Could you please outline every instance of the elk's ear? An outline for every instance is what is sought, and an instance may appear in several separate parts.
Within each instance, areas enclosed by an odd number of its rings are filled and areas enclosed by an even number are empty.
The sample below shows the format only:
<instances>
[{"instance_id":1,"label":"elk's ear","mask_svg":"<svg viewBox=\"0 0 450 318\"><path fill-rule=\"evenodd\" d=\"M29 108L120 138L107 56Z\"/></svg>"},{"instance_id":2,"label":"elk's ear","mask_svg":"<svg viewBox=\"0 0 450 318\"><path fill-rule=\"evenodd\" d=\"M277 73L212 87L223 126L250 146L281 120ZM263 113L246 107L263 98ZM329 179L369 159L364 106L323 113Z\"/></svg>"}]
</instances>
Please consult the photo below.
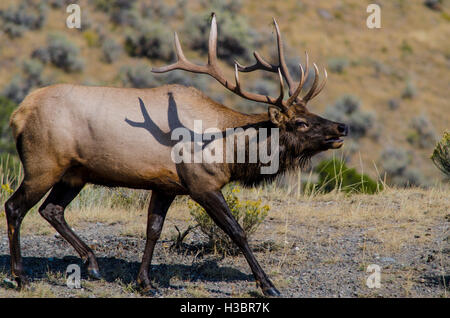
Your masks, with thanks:
<instances>
[{"instance_id":1,"label":"elk's ear","mask_svg":"<svg viewBox=\"0 0 450 318\"><path fill-rule=\"evenodd\" d=\"M268 113L269 113L269 117L272 123L273 123L277 126L283 126L286 120L286 115L283 114L278 108L273 106L269 106Z\"/></svg>"}]
</instances>

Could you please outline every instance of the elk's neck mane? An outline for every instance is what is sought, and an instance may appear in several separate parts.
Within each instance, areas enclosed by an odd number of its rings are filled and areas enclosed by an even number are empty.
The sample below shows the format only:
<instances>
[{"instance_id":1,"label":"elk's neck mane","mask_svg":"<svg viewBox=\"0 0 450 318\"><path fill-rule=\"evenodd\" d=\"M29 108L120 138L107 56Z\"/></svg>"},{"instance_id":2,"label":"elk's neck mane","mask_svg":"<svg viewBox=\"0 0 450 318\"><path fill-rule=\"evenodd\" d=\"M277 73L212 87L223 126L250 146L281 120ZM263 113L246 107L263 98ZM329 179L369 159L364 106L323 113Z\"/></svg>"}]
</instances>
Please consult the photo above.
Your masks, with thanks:
<instances>
[{"instance_id":1,"label":"elk's neck mane","mask_svg":"<svg viewBox=\"0 0 450 318\"><path fill-rule=\"evenodd\" d=\"M231 181L239 181L243 186L250 187L266 182L271 182L280 174L298 167L302 168L309 164L310 158L315 153L309 153L308 151L304 151L302 145L297 143L293 136L279 129L279 168L277 172L272 174L261 174L261 167L266 166L259 161L259 156L257 163L248 163L249 153L248 155L249 148L247 144L246 149L246 163L233 163L231 170ZM272 141L271 128L276 128L276 126L269 120L267 115L263 116L255 115L255 119L267 119L262 121L246 123L245 125L239 126L244 129L253 128L258 131L261 128L267 128L267 136L266 140L267 144L267 149L271 149L270 145Z\"/></svg>"}]
</instances>

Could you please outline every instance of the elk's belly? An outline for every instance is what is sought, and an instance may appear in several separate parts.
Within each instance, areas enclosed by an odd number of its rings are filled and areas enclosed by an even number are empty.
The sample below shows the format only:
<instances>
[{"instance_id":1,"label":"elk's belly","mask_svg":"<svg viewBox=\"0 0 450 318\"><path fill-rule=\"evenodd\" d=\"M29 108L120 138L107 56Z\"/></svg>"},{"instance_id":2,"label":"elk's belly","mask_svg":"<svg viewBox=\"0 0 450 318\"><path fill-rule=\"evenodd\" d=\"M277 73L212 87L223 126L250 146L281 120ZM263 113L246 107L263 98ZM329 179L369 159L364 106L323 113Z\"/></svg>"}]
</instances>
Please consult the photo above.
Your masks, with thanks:
<instances>
[{"instance_id":1,"label":"elk's belly","mask_svg":"<svg viewBox=\"0 0 450 318\"><path fill-rule=\"evenodd\" d=\"M159 166L150 166L146 168L137 170L118 170L113 166L104 166L102 169L92 168L80 165L76 165L67 170L62 179L65 182L73 186L81 186L88 183L113 187L125 187L139 189L166 191L174 192L174 194L182 194L186 193L185 189L182 185L176 171Z\"/></svg>"}]
</instances>

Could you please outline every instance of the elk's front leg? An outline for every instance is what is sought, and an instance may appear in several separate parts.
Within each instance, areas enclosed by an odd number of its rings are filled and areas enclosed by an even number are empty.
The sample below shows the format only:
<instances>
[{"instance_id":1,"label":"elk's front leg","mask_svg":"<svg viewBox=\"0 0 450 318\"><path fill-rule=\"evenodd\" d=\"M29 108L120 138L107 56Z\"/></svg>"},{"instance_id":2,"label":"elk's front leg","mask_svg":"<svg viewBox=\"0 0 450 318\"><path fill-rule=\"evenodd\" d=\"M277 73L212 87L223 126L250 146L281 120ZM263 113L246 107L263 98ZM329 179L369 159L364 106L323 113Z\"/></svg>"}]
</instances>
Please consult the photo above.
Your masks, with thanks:
<instances>
[{"instance_id":1,"label":"elk's front leg","mask_svg":"<svg viewBox=\"0 0 450 318\"><path fill-rule=\"evenodd\" d=\"M153 191L148 211L147 236L146 244L141 265L137 279L138 285L142 288L142 292L150 294L154 294L157 290L151 284L148 273L155 245L160 236L165 218L168 210L175 197L176 196L164 194L160 192Z\"/></svg>"},{"instance_id":2,"label":"elk's front leg","mask_svg":"<svg viewBox=\"0 0 450 318\"><path fill-rule=\"evenodd\" d=\"M244 255L250 267L257 282L266 296L279 296L280 293L274 286L265 273L254 256L248 244L245 232L233 216L221 192L219 191L213 191L196 194L191 194L191 197L202 206L214 221L233 241L240 249Z\"/></svg>"}]
</instances>

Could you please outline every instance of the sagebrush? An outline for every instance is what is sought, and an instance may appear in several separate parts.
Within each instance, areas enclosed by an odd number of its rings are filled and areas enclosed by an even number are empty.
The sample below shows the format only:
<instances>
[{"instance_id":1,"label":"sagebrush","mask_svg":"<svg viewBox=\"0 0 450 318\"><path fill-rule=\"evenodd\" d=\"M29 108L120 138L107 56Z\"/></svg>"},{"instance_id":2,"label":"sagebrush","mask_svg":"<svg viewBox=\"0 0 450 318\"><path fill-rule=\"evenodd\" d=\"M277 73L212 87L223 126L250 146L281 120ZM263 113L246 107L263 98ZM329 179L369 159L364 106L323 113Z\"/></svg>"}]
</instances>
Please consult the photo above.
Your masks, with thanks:
<instances>
[{"instance_id":1,"label":"sagebrush","mask_svg":"<svg viewBox=\"0 0 450 318\"><path fill-rule=\"evenodd\" d=\"M269 205L262 205L261 200L247 200L243 201L239 199L237 195L241 190L237 187L228 187L223 190L225 199L232 214L243 229L248 239L253 235L267 215L270 209ZM226 254L235 254L237 251L237 247L225 233L219 228L202 207L193 201L189 201L190 213L194 221L201 231L208 239L208 245L216 252Z\"/></svg>"}]
</instances>

